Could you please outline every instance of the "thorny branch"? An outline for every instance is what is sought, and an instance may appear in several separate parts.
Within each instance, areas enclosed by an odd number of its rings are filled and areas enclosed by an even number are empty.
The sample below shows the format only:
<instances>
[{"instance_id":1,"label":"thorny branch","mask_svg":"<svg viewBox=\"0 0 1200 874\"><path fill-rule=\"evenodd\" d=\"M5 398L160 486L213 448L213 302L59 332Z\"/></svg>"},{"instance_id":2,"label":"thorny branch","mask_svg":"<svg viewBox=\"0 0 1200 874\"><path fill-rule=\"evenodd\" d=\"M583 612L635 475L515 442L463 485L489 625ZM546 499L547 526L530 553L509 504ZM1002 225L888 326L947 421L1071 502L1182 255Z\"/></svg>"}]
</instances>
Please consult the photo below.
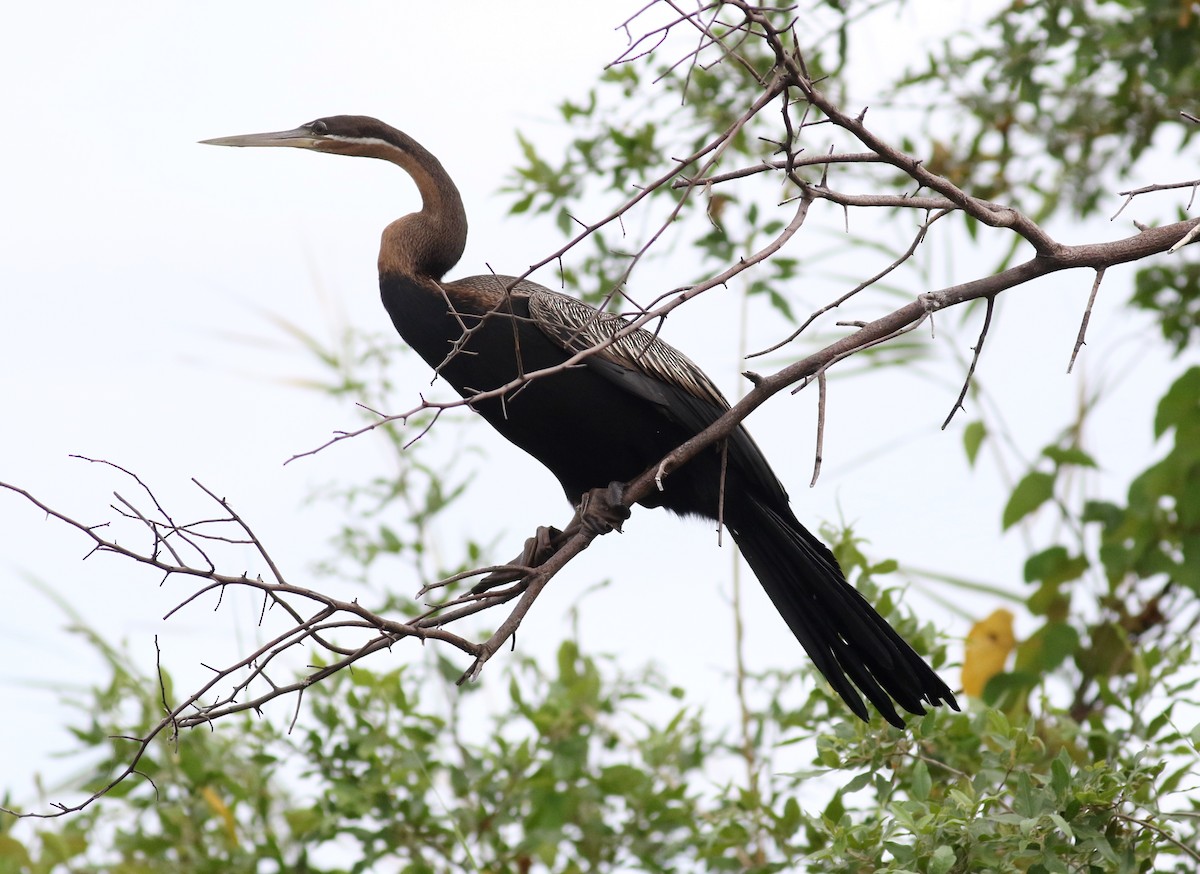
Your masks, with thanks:
<instances>
[{"instance_id":1,"label":"thorny branch","mask_svg":"<svg viewBox=\"0 0 1200 874\"><path fill-rule=\"evenodd\" d=\"M269 610L284 613L285 629L240 659L213 671L213 676L197 690L174 705L164 700L164 716L137 739L128 764L88 798L74 805L55 804L55 813L34 816L57 816L83 809L135 772L149 745L162 735L174 741L181 730L208 724L239 712L259 711L270 701L302 690L366 657L407 638L438 641L466 653L475 659L462 680L476 677L488 659L512 636L540 591L553 574L600 532L583 530L578 517L559 537L555 552L537 569L518 564L479 569L456 577L461 579L486 573L507 574L518 583L507 587L472 591L429 606L424 613L403 622L381 616L355 601L346 601L307 587L291 584L252 528L224 499L197 481L195 485L222 512L219 516L181 524L168 515L152 491L138 476L111 462L83 458L90 462L106 465L134 479L155 508L141 509L122 497L110 508L125 520L138 524L150 538L147 547L137 548L118 543L109 523L89 525L53 508L20 487L0 481L0 488L17 494L49 516L84 534L92 544L86 557L109 552L163 573L163 584L177 576L204 581L165 615L166 620L210 594L221 596L228 587L245 587L262 593L261 625ZM486 640L476 643L445 629L452 622L521 598L499 629ZM269 569L271 578L218 572L218 560L210 554L217 544L251 545ZM297 678L281 683L271 677L276 668L290 676L293 668L282 663L284 654L314 646L326 653L327 664L310 666ZM181 559L184 549L196 557Z\"/></svg>"},{"instance_id":2,"label":"thorny branch","mask_svg":"<svg viewBox=\"0 0 1200 874\"><path fill-rule=\"evenodd\" d=\"M1072 352L1066 372L1071 373L1080 350L1085 344L1087 327L1090 321L1093 307L1106 269L1102 267L1097 270L1086 308L1082 318L1075 345Z\"/></svg>"},{"instance_id":3,"label":"thorny branch","mask_svg":"<svg viewBox=\"0 0 1200 874\"><path fill-rule=\"evenodd\" d=\"M977 367L992 319L994 311L995 300L994 296L988 296L986 300L986 309L983 323L978 340L972 350L973 355L960 393L942 426L942 430L946 429L959 409L964 409L963 404L970 387L972 377Z\"/></svg>"},{"instance_id":4,"label":"thorny branch","mask_svg":"<svg viewBox=\"0 0 1200 874\"><path fill-rule=\"evenodd\" d=\"M938 310L984 298L988 310L961 393L953 409L959 409L977 365L997 295L1050 273L1081 268L1096 272L1093 297L1106 268L1170 251L1200 236L1200 218L1144 230L1123 240L1072 246L1059 243L1029 217L1013 207L973 197L869 129L863 112L848 114L823 93L809 75L792 26L776 27L768 11L743 0L714 0L686 13L673 0L653 0L622 26L626 27L656 4L672 10L668 22L638 37L615 63L627 63L662 47L677 27L698 30L700 42L676 63L696 66L707 51L750 70L762 92L726 130L665 170L605 217L588 224L563 246L529 268L517 281L554 262L601 229L623 220L652 194L666 189L680 192L674 208L635 253L609 296L623 295L622 285L644 254L665 234L693 193L771 173L796 196L794 217L766 244L700 283L668 293L631 315L627 329L553 367L527 372L505 385L465 400L439 401L424 399L407 412L383 416L361 429L339 432L319 448L295 455L289 462L390 423L404 423L421 412L432 412L434 421L446 410L494 397L509 398L527 383L578 366L636 329L661 324L677 307L770 259L802 228L812 203L820 199L847 208L917 209L927 213L907 251L877 274L813 313L800 329L768 351L788 346L808 326L911 259L936 220L959 211L986 226L1015 234L1032 248L1032 257L1000 272L921 294L905 305L869 321L852 323L857 330L769 375L748 374L754 387L724 415L622 488L620 502L625 508L670 484L670 474L698 454L726 439L754 409L782 390L818 381L823 414L828 369L843 359L915 329ZM510 641L542 589L569 561L614 524L598 526L579 510L564 530L542 529L511 564L475 570L424 588L419 597L465 578L487 575L470 591L437 603L407 621L392 620L359 605L292 583L249 525L223 498L197 481L196 485L219 512L212 517L182 524L166 512L146 484L124 468L112 467L132 478L151 503L150 509L117 494L113 512L149 535L149 546L139 550L119 544L104 525L89 525L56 510L16 485L0 485L91 540L91 553L112 553L158 571L165 581L180 577L202 581L168 616L208 594L220 595L229 587L247 587L262 594L261 619L276 611L288 626L244 657L215 671L211 679L181 702L164 702L165 715L136 744L128 765L92 796L77 805L55 805L54 816L81 809L131 775L152 741L241 712L255 711L405 639L438 641L473 658L463 680L477 676L491 656ZM783 129L776 153L786 156L747 167L721 167L732 139L778 97L784 102ZM829 186L830 170L865 163L891 165L917 186L912 194L849 194ZM212 552L224 544L251 546L268 570L269 578L220 571ZM446 630L451 623L509 603L510 614L480 643ZM270 674L287 670L282 655L310 646L325 652L329 664L308 667L298 678L278 683ZM801 140L816 125L839 130L855 143L820 155L805 155ZM762 39L775 59L770 71L757 70L736 50L748 39ZM1141 193L1200 185L1196 181L1122 191L1127 203ZM822 170L818 181L806 180L801 173L814 166ZM464 343L474 327L460 321ZM799 120L789 115L792 105L803 107ZM1074 353L1082 346L1087 314ZM819 448L813 480L821 468Z\"/></svg>"}]
</instances>

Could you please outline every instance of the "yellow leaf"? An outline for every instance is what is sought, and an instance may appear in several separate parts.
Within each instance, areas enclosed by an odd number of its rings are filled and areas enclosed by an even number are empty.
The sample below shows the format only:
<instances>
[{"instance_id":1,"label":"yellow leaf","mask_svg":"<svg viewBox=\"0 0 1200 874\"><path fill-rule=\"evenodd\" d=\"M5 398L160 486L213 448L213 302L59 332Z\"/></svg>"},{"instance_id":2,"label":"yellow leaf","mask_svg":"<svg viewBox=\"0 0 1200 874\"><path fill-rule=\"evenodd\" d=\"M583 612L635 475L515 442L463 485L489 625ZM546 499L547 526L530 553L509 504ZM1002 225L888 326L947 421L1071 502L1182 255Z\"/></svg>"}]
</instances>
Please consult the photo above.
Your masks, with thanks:
<instances>
[{"instance_id":1,"label":"yellow leaf","mask_svg":"<svg viewBox=\"0 0 1200 874\"><path fill-rule=\"evenodd\" d=\"M990 679L1004 670L1005 664L1016 643L1013 628L1013 615L1008 609L998 609L974 625L966 637L962 673L962 687L965 694L972 697L979 697Z\"/></svg>"},{"instance_id":2,"label":"yellow leaf","mask_svg":"<svg viewBox=\"0 0 1200 874\"><path fill-rule=\"evenodd\" d=\"M213 788L206 786L200 789L201 796L208 805L223 821L225 830L232 845L236 847L239 843L236 832L236 821L231 811Z\"/></svg>"}]
</instances>

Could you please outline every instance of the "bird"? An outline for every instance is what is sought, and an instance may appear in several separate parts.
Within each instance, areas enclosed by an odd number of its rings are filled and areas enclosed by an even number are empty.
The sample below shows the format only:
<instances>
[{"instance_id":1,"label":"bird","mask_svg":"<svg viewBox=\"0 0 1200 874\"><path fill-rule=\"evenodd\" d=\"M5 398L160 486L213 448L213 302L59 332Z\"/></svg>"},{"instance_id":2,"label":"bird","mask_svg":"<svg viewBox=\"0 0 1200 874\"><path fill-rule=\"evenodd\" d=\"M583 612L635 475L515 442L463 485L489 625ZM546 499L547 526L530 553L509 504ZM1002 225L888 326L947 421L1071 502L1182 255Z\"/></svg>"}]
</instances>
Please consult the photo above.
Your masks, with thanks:
<instances>
[{"instance_id":1,"label":"bird","mask_svg":"<svg viewBox=\"0 0 1200 874\"><path fill-rule=\"evenodd\" d=\"M402 339L493 428L552 472L574 507L592 492L630 482L729 410L728 401L701 368L654 333L641 328L629 332L627 319L525 279L496 274L445 280L464 254L468 225L461 193L440 161L408 134L368 116L341 115L319 118L292 130L214 138L202 143L235 147L287 147L388 161L409 174L421 197L421 209L396 219L383 230L378 260L381 301ZM820 672L855 715L869 722L863 694L892 726L905 726L894 704L915 715L942 704L959 709L952 691L848 581L832 551L795 518L785 489L748 431L740 425L719 447L707 449L667 477L641 505L723 522L779 613ZM578 364L526 382L507 394L478 398L534 371L559 366L583 350L602 346Z\"/></svg>"}]
</instances>

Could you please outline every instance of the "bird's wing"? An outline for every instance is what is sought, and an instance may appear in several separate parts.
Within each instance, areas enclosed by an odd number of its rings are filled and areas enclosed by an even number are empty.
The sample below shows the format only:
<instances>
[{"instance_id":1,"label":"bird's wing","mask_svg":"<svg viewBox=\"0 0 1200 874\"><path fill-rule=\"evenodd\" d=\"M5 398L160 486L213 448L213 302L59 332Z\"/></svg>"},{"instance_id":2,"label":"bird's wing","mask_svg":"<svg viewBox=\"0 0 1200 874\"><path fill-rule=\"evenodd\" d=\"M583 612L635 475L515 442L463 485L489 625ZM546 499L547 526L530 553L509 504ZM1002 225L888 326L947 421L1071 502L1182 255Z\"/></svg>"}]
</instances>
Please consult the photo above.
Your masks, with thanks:
<instances>
[{"instance_id":1,"label":"bird's wing","mask_svg":"<svg viewBox=\"0 0 1200 874\"><path fill-rule=\"evenodd\" d=\"M570 297L530 283L516 286L515 292L527 294L530 316L543 333L569 353L576 353L612 341L586 360L586 365L626 390L659 406L665 415L691 433L699 433L726 412L730 405L717 387L698 366L685 355L647 330L641 329L613 339L620 332L629 328L629 322L620 316L598 310ZM739 427L731 436L728 444L732 462L761 487L787 501L786 492L755 442L744 428Z\"/></svg>"},{"instance_id":2,"label":"bird's wing","mask_svg":"<svg viewBox=\"0 0 1200 874\"><path fill-rule=\"evenodd\" d=\"M599 310L568 296L536 286L529 291L529 310L534 321L541 330L568 352L576 353L607 343L592 357L618 366L629 375L625 379L628 390L662 404L661 388L664 383L722 411L729 409L728 401L699 367L682 353L643 328L613 340L619 332L629 329L629 322L621 316Z\"/></svg>"}]
</instances>

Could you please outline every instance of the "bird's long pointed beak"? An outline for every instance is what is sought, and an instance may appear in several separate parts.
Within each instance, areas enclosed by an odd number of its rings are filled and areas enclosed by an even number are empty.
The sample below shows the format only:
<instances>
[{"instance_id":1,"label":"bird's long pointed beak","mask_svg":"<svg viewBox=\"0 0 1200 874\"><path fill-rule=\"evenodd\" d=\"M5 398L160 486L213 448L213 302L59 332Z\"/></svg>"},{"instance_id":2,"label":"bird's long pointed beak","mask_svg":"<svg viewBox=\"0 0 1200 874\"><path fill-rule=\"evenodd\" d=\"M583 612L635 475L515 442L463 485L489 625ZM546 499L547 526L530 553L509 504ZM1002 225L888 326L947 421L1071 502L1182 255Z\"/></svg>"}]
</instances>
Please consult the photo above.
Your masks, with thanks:
<instances>
[{"instance_id":1,"label":"bird's long pointed beak","mask_svg":"<svg viewBox=\"0 0 1200 874\"><path fill-rule=\"evenodd\" d=\"M302 127L291 130L220 137L198 141L203 144L238 147L283 147L312 148L321 141L321 137L314 134L312 130Z\"/></svg>"}]
</instances>

